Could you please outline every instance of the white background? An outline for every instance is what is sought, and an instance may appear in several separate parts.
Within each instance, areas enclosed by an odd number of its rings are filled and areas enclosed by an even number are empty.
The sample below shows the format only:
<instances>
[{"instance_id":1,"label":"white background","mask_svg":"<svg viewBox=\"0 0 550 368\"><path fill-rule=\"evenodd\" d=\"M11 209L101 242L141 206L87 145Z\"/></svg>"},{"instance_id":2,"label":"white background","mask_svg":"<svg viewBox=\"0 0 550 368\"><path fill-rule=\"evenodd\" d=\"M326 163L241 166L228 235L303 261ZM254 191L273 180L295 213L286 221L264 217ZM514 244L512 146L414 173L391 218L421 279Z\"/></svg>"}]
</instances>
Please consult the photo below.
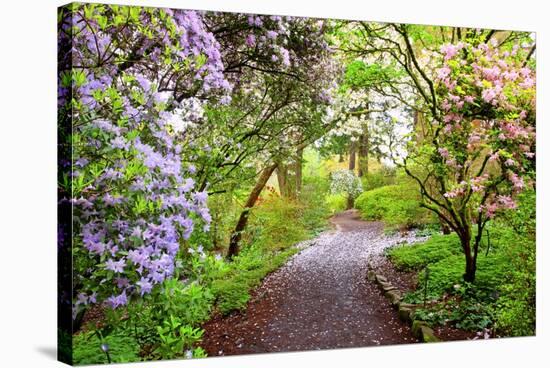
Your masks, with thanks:
<instances>
[{"instance_id":1,"label":"white background","mask_svg":"<svg viewBox=\"0 0 550 368\"><path fill-rule=\"evenodd\" d=\"M2 1L0 27L0 286L0 367L58 367L64 365L55 361L56 347L56 61L56 7L65 3L56 0L20 1ZM537 153L538 161L537 307L537 338L513 338L500 340L349 349L302 353L285 353L178 361L118 365L122 367L335 367L369 367L374 365L416 367L542 366L550 348L548 314L548 243L548 211L543 204L547 201L548 118L549 46L549 12L542 1L467 0L403 1L392 0L362 1L339 0L330 2L287 0L205 0L121 1L115 3L126 4L339 18L508 29L537 31L538 95Z\"/></svg>"}]
</instances>

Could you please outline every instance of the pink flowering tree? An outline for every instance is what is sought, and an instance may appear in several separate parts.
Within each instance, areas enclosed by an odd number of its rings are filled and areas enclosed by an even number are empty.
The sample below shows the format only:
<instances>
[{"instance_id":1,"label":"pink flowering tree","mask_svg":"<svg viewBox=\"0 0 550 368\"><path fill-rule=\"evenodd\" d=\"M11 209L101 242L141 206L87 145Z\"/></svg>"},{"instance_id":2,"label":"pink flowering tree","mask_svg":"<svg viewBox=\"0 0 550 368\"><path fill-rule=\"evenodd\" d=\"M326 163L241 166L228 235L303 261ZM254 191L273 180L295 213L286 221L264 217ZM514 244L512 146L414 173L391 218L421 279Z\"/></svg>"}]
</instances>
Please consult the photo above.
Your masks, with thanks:
<instances>
[{"instance_id":1,"label":"pink flowering tree","mask_svg":"<svg viewBox=\"0 0 550 368\"><path fill-rule=\"evenodd\" d=\"M375 24L360 22L352 23L355 39L345 49L352 56L380 61L397 69L397 75L387 80L375 81L374 86L379 92L414 111L414 129L408 137L407 152L404 158L391 151L395 162L405 170L418 183L423 199L423 206L437 214L442 222L455 232L460 238L466 261L464 279L471 282L475 279L477 256L485 225L500 212L515 208L517 195L528 186L535 185L535 65L534 58L535 45L529 33L446 27L433 28L401 24Z\"/></svg>"},{"instance_id":2,"label":"pink flowering tree","mask_svg":"<svg viewBox=\"0 0 550 368\"><path fill-rule=\"evenodd\" d=\"M484 43L476 39L467 40L441 46L433 83L435 105L431 106L435 112L430 118L420 142L411 142L408 156L404 161L405 170L419 183L424 201L423 206L435 212L460 238L466 261L464 280L472 282L475 278L477 257L485 226L498 212L516 208L515 197L528 186L534 184L535 126L535 72L526 59L531 45L497 48L493 42Z\"/></svg>"}]
</instances>

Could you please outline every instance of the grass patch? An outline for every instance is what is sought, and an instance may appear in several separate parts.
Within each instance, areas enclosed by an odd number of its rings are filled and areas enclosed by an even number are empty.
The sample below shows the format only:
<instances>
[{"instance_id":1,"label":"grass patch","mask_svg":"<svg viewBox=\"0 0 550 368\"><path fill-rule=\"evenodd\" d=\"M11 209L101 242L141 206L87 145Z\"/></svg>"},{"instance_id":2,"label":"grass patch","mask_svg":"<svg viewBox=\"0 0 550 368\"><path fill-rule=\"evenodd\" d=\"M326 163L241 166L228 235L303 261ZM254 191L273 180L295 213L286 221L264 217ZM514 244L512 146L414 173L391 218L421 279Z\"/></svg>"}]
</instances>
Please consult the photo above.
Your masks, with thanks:
<instances>
[{"instance_id":1,"label":"grass patch","mask_svg":"<svg viewBox=\"0 0 550 368\"><path fill-rule=\"evenodd\" d=\"M387 253L393 264L400 270L407 271L419 270L425 267L425 266L452 256L462 254L462 250L458 236L454 233L449 235L435 235L430 238L426 242L413 245L403 245L391 248Z\"/></svg>"}]
</instances>

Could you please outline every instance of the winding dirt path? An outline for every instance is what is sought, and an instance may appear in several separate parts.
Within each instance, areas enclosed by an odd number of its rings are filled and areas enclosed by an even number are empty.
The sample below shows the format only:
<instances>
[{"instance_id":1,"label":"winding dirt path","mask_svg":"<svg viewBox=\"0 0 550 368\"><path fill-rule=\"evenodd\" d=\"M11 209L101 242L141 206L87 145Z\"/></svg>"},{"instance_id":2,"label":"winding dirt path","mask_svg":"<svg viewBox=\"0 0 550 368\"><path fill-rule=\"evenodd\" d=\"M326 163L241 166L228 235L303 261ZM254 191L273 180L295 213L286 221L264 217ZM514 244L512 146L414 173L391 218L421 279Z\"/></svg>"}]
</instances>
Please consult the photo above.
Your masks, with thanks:
<instances>
[{"instance_id":1,"label":"winding dirt path","mask_svg":"<svg viewBox=\"0 0 550 368\"><path fill-rule=\"evenodd\" d=\"M388 237L383 236L381 223L361 221L355 211L347 211L334 216L331 220L337 230L324 233L309 242L310 245L294 256L281 268L265 278L261 286L254 291L245 311L223 318L219 316L204 324L205 332L202 345L210 356L355 347L418 342L412 337L409 327L398 319L387 300L383 297L373 284L366 281L367 263L377 263L384 248L394 244Z\"/></svg>"}]
</instances>

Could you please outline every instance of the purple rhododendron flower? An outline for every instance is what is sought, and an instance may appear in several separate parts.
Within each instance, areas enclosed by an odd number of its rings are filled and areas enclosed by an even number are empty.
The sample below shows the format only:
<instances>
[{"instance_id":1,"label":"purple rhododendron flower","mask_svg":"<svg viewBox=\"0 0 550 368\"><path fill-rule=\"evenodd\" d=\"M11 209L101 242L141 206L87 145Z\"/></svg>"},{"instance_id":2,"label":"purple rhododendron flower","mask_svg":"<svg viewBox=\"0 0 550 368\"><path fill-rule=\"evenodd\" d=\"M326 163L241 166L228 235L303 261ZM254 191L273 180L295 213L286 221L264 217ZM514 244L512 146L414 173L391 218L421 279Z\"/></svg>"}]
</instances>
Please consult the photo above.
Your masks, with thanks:
<instances>
[{"instance_id":1,"label":"purple rhododendron flower","mask_svg":"<svg viewBox=\"0 0 550 368\"><path fill-rule=\"evenodd\" d=\"M246 39L246 44L250 47L254 47L256 44L256 38L254 34L249 34Z\"/></svg>"},{"instance_id":2,"label":"purple rhododendron flower","mask_svg":"<svg viewBox=\"0 0 550 368\"><path fill-rule=\"evenodd\" d=\"M136 282L136 285L140 287L140 291L141 295L142 296L151 292L153 286L151 282L149 282L149 280L143 277L139 280L141 281Z\"/></svg>"},{"instance_id":3,"label":"purple rhododendron flower","mask_svg":"<svg viewBox=\"0 0 550 368\"><path fill-rule=\"evenodd\" d=\"M124 267L126 263L125 259L123 258L117 261L113 261L112 259L107 259L105 268L112 271L116 273L120 273L124 272Z\"/></svg>"}]
</instances>

